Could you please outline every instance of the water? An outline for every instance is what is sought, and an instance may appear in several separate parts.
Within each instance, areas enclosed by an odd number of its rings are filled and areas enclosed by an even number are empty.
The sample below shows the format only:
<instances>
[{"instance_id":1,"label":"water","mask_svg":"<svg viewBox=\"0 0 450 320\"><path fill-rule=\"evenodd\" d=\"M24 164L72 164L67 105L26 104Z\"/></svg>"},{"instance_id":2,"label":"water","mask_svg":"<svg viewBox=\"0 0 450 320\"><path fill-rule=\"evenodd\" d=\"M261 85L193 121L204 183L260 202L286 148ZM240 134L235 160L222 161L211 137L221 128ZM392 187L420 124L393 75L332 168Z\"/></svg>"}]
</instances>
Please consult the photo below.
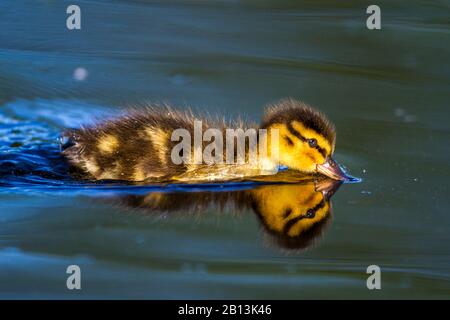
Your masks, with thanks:
<instances>
[{"instance_id":1,"label":"water","mask_svg":"<svg viewBox=\"0 0 450 320\"><path fill-rule=\"evenodd\" d=\"M65 8L72 3L61 1L1 1L0 14L0 298L450 298L450 224L448 192L449 138L449 5L442 1L378 1L382 11L382 31L368 31L365 27L365 7L356 2L317 1L299 4L295 1L176 1L170 2L130 1L79 1L82 11L82 31L68 31L65 27ZM252 203L285 204L295 209L305 203L307 194L312 194L313 181L285 185L250 182L208 186L131 186L116 182L96 183L72 180L59 154L59 132L119 112L126 106L149 101L163 101L231 116L242 115L257 122L263 112L263 106L289 95L319 107L335 122L338 132L336 158L352 175L363 178L361 183L342 185L331 199L333 211L319 235L288 247L252 207ZM66 290L66 268L73 263L82 268L82 291ZM382 291L368 291L366 268L374 263L382 269Z\"/></svg>"}]
</instances>

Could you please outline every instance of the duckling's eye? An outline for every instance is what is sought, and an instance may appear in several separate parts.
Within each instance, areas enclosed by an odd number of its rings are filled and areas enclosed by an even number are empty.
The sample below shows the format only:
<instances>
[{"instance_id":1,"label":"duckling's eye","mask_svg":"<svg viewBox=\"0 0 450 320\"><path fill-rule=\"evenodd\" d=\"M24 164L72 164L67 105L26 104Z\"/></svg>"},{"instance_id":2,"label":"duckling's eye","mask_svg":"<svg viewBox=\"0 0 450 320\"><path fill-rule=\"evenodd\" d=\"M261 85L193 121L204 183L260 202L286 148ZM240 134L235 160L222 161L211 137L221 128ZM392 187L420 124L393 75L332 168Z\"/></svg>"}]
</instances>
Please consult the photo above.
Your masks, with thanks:
<instances>
[{"instance_id":1,"label":"duckling's eye","mask_svg":"<svg viewBox=\"0 0 450 320\"><path fill-rule=\"evenodd\" d=\"M315 212L311 209L309 209L306 214L306 218L314 218L315 216Z\"/></svg>"},{"instance_id":2,"label":"duckling's eye","mask_svg":"<svg viewBox=\"0 0 450 320\"><path fill-rule=\"evenodd\" d=\"M317 145L317 140L314 138L310 138L312 139L308 139L308 143L310 147L315 148Z\"/></svg>"}]
</instances>

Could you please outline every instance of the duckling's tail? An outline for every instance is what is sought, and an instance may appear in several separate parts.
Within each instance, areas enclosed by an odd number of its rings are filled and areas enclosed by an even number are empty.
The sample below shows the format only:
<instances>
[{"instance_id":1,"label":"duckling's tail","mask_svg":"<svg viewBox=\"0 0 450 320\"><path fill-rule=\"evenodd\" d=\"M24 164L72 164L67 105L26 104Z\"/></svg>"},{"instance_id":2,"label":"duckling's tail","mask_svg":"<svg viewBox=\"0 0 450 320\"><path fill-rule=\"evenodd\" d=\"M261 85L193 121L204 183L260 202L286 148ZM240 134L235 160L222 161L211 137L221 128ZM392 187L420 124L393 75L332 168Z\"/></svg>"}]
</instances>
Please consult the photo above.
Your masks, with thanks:
<instances>
[{"instance_id":1,"label":"duckling's tail","mask_svg":"<svg viewBox=\"0 0 450 320\"><path fill-rule=\"evenodd\" d=\"M78 135L78 130L76 129L68 129L63 132L60 138L60 147L62 151L63 151L75 145L76 143L76 138Z\"/></svg>"},{"instance_id":2,"label":"duckling's tail","mask_svg":"<svg viewBox=\"0 0 450 320\"><path fill-rule=\"evenodd\" d=\"M63 132L60 139L60 148L63 155L73 164L79 161L80 154L80 150L78 142L80 137L79 130L75 129L68 129Z\"/></svg>"},{"instance_id":3,"label":"duckling's tail","mask_svg":"<svg viewBox=\"0 0 450 320\"><path fill-rule=\"evenodd\" d=\"M61 153L65 158L70 167L69 168L70 176L81 179L92 178L90 174L86 172L83 167L85 163L82 158L83 149L80 143L80 130L74 129L68 129L63 132L60 139L60 145Z\"/></svg>"}]
</instances>

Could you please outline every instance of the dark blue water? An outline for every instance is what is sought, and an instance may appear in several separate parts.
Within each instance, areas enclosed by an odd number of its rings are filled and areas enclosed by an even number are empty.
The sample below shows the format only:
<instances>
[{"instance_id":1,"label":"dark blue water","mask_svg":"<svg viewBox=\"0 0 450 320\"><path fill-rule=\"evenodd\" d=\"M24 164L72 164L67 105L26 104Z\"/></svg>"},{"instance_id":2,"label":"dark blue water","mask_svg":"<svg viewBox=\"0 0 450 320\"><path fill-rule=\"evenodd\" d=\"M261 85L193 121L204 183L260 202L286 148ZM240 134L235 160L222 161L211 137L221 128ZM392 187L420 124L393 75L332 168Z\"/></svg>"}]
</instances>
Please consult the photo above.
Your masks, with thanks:
<instances>
[{"instance_id":1,"label":"dark blue water","mask_svg":"<svg viewBox=\"0 0 450 320\"><path fill-rule=\"evenodd\" d=\"M441 1L380 1L383 28L379 33L365 29L365 7L358 2L236 1L79 1L84 16L82 31L69 33L65 27L66 1L1 1L0 5L0 298L434 298L450 297L450 261L449 142L450 28L448 3ZM266 193L275 204L295 206L309 194L314 194L312 182L267 185L259 181L209 185L129 185L122 182L77 181L70 177L58 151L60 131L121 113L124 107L148 101L164 101L229 116L240 115L258 123L265 105L289 95L321 108L337 126L336 160L352 175L363 178L361 183L341 185L331 199L333 211L322 232L297 250L284 246L250 205L247 197ZM82 291L69 291L66 287L66 267L74 263L82 267ZM366 288L367 265L378 264L382 271L382 290L373 292ZM76 70L86 70L84 78Z\"/></svg>"}]
</instances>

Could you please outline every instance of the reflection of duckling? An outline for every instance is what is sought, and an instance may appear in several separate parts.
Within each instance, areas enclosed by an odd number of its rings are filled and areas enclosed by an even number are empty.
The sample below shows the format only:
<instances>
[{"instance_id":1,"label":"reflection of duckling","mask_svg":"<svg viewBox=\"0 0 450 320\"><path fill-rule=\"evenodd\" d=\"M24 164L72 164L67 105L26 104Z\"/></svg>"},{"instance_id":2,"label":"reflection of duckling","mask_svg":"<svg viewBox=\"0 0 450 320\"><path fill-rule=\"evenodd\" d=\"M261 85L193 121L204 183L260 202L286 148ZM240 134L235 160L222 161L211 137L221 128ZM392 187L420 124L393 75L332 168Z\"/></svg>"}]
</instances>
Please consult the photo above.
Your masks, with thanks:
<instances>
[{"instance_id":1,"label":"reflection of duckling","mask_svg":"<svg viewBox=\"0 0 450 320\"><path fill-rule=\"evenodd\" d=\"M278 146L278 158L276 162L269 156L259 158L257 167L234 165L201 164L187 163L176 164L172 161L171 152L178 143L170 140L174 129L184 128L194 137L194 120L198 120L189 112L176 111L169 108L148 108L143 111L135 111L119 119L107 121L96 126L65 132L69 140L63 153L74 167L81 170L86 177L97 179L110 179L136 181L142 181L150 179L191 181L196 180L222 180L276 173L279 165L310 174L320 173L337 180L344 180L346 176L332 158L335 145L335 129L323 114L300 102L293 100L284 100L272 106L268 109L259 129L267 129L269 137L273 129L278 129L279 135L278 144L269 144ZM222 121L202 120L203 133L209 128L217 128L224 134L226 128L239 129L246 129L243 124L229 125ZM203 148L207 145L203 140Z\"/></svg>"},{"instance_id":2,"label":"reflection of duckling","mask_svg":"<svg viewBox=\"0 0 450 320\"><path fill-rule=\"evenodd\" d=\"M302 249L310 246L318 239L331 219L331 207L330 198L342 183L328 179L323 179L314 183L262 185L254 189L228 192L214 192L208 191L190 192L188 197L185 192L176 192L172 193L158 192L142 195L132 195L117 199L121 206L140 209L147 213L167 212L172 214L177 212L185 214L192 212L199 214L207 210L211 205L221 210L232 204L235 210L253 209L259 218L268 234L274 237L277 245L287 249Z\"/></svg>"},{"instance_id":3,"label":"reflection of duckling","mask_svg":"<svg viewBox=\"0 0 450 320\"><path fill-rule=\"evenodd\" d=\"M274 188L268 187L254 190L251 194L252 200L252 206L255 212L260 218L267 231L274 236L279 246L290 249L302 249L311 246L322 234L325 228L329 223L331 219L331 205L330 198L342 183L327 179L315 184L310 183L299 185L281 185Z\"/></svg>"}]
</instances>

